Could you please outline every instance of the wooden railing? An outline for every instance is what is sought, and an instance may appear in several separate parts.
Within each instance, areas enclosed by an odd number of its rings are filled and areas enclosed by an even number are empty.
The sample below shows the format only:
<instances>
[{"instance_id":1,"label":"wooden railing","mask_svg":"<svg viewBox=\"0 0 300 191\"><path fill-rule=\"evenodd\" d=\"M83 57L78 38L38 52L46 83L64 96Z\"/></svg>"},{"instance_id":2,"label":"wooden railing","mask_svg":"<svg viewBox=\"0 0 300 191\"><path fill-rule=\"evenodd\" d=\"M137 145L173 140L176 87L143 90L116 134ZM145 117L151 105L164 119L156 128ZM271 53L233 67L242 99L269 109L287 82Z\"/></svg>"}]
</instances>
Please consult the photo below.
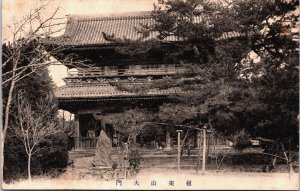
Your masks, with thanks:
<instances>
[{"instance_id":1,"label":"wooden railing","mask_svg":"<svg viewBox=\"0 0 300 191\"><path fill-rule=\"evenodd\" d=\"M79 148L77 149L91 149L96 148L98 138L96 137L79 137Z\"/></svg>"},{"instance_id":2,"label":"wooden railing","mask_svg":"<svg viewBox=\"0 0 300 191\"><path fill-rule=\"evenodd\" d=\"M160 69L126 69L110 70L90 69L74 71L69 71L68 74L69 77L90 77L117 76L124 76L131 75L129 76L140 75L170 75L184 72L184 69L180 68L170 69L158 68Z\"/></svg>"}]
</instances>

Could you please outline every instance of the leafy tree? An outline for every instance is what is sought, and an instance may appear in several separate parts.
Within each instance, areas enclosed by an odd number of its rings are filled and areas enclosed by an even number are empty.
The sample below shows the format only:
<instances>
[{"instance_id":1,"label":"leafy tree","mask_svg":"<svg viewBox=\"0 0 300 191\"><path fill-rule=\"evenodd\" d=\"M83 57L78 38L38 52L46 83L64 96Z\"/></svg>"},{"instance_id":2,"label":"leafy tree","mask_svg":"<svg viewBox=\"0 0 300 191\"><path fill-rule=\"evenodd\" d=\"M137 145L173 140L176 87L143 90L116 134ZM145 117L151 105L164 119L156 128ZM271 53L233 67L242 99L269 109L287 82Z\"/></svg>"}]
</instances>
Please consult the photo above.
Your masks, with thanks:
<instances>
[{"instance_id":1,"label":"leafy tree","mask_svg":"<svg viewBox=\"0 0 300 191\"><path fill-rule=\"evenodd\" d=\"M158 120L169 121L182 124L193 121L197 124L208 123L216 130L240 143L248 143L246 139L253 137L261 137L282 146L284 153L283 157L288 163L292 171L292 149L298 148L299 96L299 56L298 42L291 33L293 28L299 27L298 0L269 0L263 1L233 0L224 4L212 3L199 0L159 0L152 13L155 23L151 25L143 25L137 30L144 35L144 39L133 41L126 39L114 39L112 35L110 39L121 45L116 51L132 56L149 57L152 52L160 52L164 61L179 63L188 69L186 73L177 75L172 78L166 78L152 82L147 88L166 89L176 87L186 92L175 95L169 96L171 102L160 107ZM220 38L221 34L229 34L234 31L237 35L233 38ZM259 61L255 61L248 55L257 55ZM153 33L158 35L156 39L147 38ZM201 23L196 21L197 16L204 18ZM289 148L288 157L284 148ZM187 108L192 108L186 114Z\"/></svg>"},{"instance_id":2,"label":"leafy tree","mask_svg":"<svg viewBox=\"0 0 300 191\"><path fill-rule=\"evenodd\" d=\"M297 49L298 43L293 38L291 31L297 20L297 14L294 12L297 8L299 1L295 0L289 1L279 1L256 1L252 2L244 1L233 1L232 7L228 9L235 14L230 14L233 29L240 32L247 33L249 44L251 48L256 53L261 56L261 62L255 65L251 63L249 72L252 72L256 77L253 82L247 85L253 92L252 97L257 105L265 114L258 118L263 120L256 125L260 126L269 125L274 133L263 133L266 137L276 139L290 136L296 132L285 134L293 129L296 130L295 122L297 121L298 109L297 105L298 101L298 89L299 81L297 68L299 60L298 56L299 52ZM280 131L276 130L276 123L281 123ZM260 132L258 127L255 131L256 133ZM285 128L283 126L290 126Z\"/></svg>"},{"instance_id":3,"label":"leafy tree","mask_svg":"<svg viewBox=\"0 0 300 191\"><path fill-rule=\"evenodd\" d=\"M298 41L294 39L292 32L293 28L299 27L298 13L296 11L299 1L295 0L289 1L278 0L276 1L233 1L232 6L226 8L226 15L230 18L231 22L228 26L237 31L246 34L248 41L248 46L260 56L261 60L259 64L248 62L248 68L247 73L253 75L251 83L246 83L239 93L234 94L238 101L231 108L231 110L238 120L238 126L243 126L251 136L261 137L273 140L272 142L276 144L281 145L284 152L286 148L289 148L289 155L284 154L284 157L288 163L292 172L291 162L293 161L292 150L298 148L298 118L299 112L298 108L299 98L299 69L298 71L299 56ZM275 155L279 151L273 151Z\"/></svg>"},{"instance_id":4,"label":"leafy tree","mask_svg":"<svg viewBox=\"0 0 300 191\"><path fill-rule=\"evenodd\" d=\"M245 39L219 39L224 32L231 32L222 24L227 20L223 15L216 14L218 6L207 1L195 0L180 1L162 0L155 5L152 14L152 18L156 21L151 25L142 25L137 32L142 33L144 38L134 41L127 39L117 39L107 34L103 34L107 39L118 43L117 51L130 56L151 56L154 52L157 54L167 55L162 57L165 62L169 61L182 64L187 69L186 73L164 78L159 80L153 80L152 84L139 87L134 90L128 88L129 90L138 92L152 88L165 89L177 87L189 93L169 96L178 101L160 107L163 114L159 115L164 122L163 115L168 116L173 116L172 118L164 117L172 123L179 122L176 120L186 117L175 125L180 125L188 120L206 118L204 121L211 121L208 117L213 116L214 111L224 106L222 109L226 108L225 103L230 104L227 100L230 92L224 93L223 87L230 89L234 88L235 84L233 83L239 75L241 66L238 64L247 54L250 48L244 43ZM174 117L175 110L188 111L184 108L195 108L190 110L188 114L177 112L180 116ZM153 39L147 39L152 33L157 34L157 38ZM222 96L224 101L218 99Z\"/></svg>"},{"instance_id":5,"label":"leafy tree","mask_svg":"<svg viewBox=\"0 0 300 191\"><path fill-rule=\"evenodd\" d=\"M279 0L271 1L273 0L260 1L256 0L252 1L241 0L243 1L233 0L230 6L220 6L220 15L226 17L229 22L226 23L229 31L230 29L245 35L247 37L248 45L251 49L261 56L269 55L277 59L284 59L288 55L290 50L294 50L298 45L291 37L291 30L299 18L295 12L299 4L299 0L292 0L288 1L284 0Z\"/></svg>"},{"instance_id":6,"label":"leafy tree","mask_svg":"<svg viewBox=\"0 0 300 191\"><path fill-rule=\"evenodd\" d=\"M226 4L216 4L198 0L159 0L151 15L156 22L152 25L142 25L138 30L145 38L134 41L127 39L115 39L112 35L110 39L120 44L117 51L130 56L150 56L152 51L162 53L164 59L183 64L189 71L184 74L180 74L169 79L155 80L149 87L164 89L178 87L190 93L169 96L171 100L178 100L160 107L159 117L163 121L167 120L175 123L183 123L190 119L194 119L198 123L202 121L211 123L214 128L225 135L239 138L234 135L242 131L252 137L259 136L285 142L290 142L298 137L297 119L298 113L298 70L297 65L299 61L297 46L298 42L294 40L290 30L299 22L296 12L299 1L295 0L288 1L282 0L268 1L260 1L234 0ZM225 39L219 38L223 32L235 32L239 35L235 38L229 38ZM258 55L261 61L258 63L246 58L251 51ZM153 33L158 35L156 39L146 39ZM200 22L194 22L198 16L205 19ZM192 108L184 118L185 108Z\"/></svg>"}]
</instances>

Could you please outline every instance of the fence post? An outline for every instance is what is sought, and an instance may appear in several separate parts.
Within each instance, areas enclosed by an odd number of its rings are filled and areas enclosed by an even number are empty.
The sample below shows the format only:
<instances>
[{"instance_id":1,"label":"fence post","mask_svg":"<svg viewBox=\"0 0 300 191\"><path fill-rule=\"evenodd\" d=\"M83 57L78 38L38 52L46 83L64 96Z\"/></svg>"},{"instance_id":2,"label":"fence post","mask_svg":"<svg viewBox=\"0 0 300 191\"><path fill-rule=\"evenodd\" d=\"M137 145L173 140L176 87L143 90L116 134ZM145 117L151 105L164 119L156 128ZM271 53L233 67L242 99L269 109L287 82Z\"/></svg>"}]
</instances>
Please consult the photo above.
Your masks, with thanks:
<instances>
[{"instance_id":1,"label":"fence post","mask_svg":"<svg viewBox=\"0 0 300 191\"><path fill-rule=\"evenodd\" d=\"M205 165L206 159L206 126L204 126L203 129L203 144L202 159L202 174L206 173L205 172L205 167L206 163Z\"/></svg>"},{"instance_id":2,"label":"fence post","mask_svg":"<svg viewBox=\"0 0 300 191\"><path fill-rule=\"evenodd\" d=\"M201 159L201 151L202 137L202 129L201 129L197 131L197 136L198 142L197 140L198 153L197 166L196 173L198 173L200 169L199 170Z\"/></svg>"},{"instance_id":3,"label":"fence post","mask_svg":"<svg viewBox=\"0 0 300 191\"><path fill-rule=\"evenodd\" d=\"M180 156L181 152L180 139L180 133L183 131L181 130L176 130L176 131L178 134L178 148L177 148L178 150L177 163L178 161L177 166L177 170L179 174L180 168Z\"/></svg>"}]
</instances>

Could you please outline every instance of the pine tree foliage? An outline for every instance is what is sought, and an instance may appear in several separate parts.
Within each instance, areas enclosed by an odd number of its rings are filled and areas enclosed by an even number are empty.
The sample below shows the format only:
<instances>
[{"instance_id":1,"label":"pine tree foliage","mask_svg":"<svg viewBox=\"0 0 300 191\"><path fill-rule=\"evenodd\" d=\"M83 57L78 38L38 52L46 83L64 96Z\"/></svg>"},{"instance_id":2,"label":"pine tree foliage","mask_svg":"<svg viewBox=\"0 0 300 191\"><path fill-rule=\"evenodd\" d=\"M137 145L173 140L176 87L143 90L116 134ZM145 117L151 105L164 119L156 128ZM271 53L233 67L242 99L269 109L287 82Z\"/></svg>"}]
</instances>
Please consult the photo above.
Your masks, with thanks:
<instances>
[{"instance_id":1,"label":"pine tree foliage","mask_svg":"<svg viewBox=\"0 0 300 191\"><path fill-rule=\"evenodd\" d=\"M125 111L122 113L117 113L109 114L102 116L102 120L106 123L112 125L117 131L122 133L123 135L127 136L128 140L127 142L136 143L136 139L138 135L142 133L146 128L149 123L152 119L151 114L148 112L138 109L132 109L130 110Z\"/></svg>"},{"instance_id":2,"label":"pine tree foliage","mask_svg":"<svg viewBox=\"0 0 300 191\"><path fill-rule=\"evenodd\" d=\"M157 120L163 122L169 122L174 125L185 124L198 124L209 123L211 127L228 136L232 137L241 131L252 137L264 137L287 143L292 137L295 145L298 134L298 101L299 69L298 65L299 56L298 42L292 32L299 24L298 0L271 0L261 1L233 0L222 4L199 0L161 0L153 7L152 16L155 21L154 25L144 25L137 29L137 32L142 33L144 38L133 41L126 39L126 45L124 39L115 39L112 35L110 40L120 44L116 51L131 56L148 58L154 52L164 54L162 61L168 61L179 63L187 68L187 73L164 78L134 89L129 91L142 92L148 88L168 89L174 87L181 88L185 93L170 96L171 102L160 107ZM220 36L227 32L236 32L239 36L220 40ZM260 61L255 61L249 57L250 54L256 54ZM153 32L157 35L156 39L146 40ZM203 18L201 22L194 22L197 16ZM177 41L169 41L170 37Z\"/></svg>"}]
</instances>

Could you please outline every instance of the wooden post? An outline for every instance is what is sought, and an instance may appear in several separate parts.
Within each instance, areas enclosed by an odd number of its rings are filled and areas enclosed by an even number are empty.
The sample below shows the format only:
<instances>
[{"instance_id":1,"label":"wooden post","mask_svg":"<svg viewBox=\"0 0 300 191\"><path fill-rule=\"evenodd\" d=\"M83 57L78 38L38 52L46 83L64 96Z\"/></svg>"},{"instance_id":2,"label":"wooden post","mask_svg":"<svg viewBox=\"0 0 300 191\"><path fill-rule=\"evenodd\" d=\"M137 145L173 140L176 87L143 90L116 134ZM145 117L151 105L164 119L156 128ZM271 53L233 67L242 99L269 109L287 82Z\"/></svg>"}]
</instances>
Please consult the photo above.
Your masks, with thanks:
<instances>
[{"instance_id":1,"label":"wooden post","mask_svg":"<svg viewBox=\"0 0 300 191\"><path fill-rule=\"evenodd\" d=\"M203 144L202 159L202 174L206 173L205 172L205 168L206 156L206 126L204 126L203 129Z\"/></svg>"},{"instance_id":2,"label":"wooden post","mask_svg":"<svg viewBox=\"0 0 300 191\"><path fill-rule=\"evenodd\" d=\"M166 146L165 150L171 150L171 140L170 131L167 127L166 130Z\"/></svg>"},{"instance_id":3,"label":"wooden post","mask_svg":"<svg viewBox=\"0 0 300 191\"><path fill-rule=\"evenodd\" d=\"M207 136L206 139L207 153L206 155L209 156L210 152L209 154L210 144L209 145L210 138L210 134L207 130L206 132Z\"/></svg>"},{"instance_id":4,"label":"wooden post","mask_svg":"<svg viewBox=\"0 0 300 191\"><path fill-rule=\"evenodd\" d=\"M79 149L79 140L80 136L79 125L79 115L77 114L75 114L74 118L75 122L74 135L74 139L75 145L74 143L75 148L76 149L74 150Z\"/></svg>"},{"instance_id":5,"label":"wooden post","mask_svg":"<svg viewBox=\"0 0 300 191\"><path fill-rule=\"evenodd\" d=\"M196 172L197 173L199 172L199 168L201 159L201 148L200 150L201 146L202 136L201 131L203 130L198 130L197 133L197 141L198 155L197 165Z\"/></svg>"},{"instance_id":6,"label":"wooden post","mask_svg":"<svg viewBox=\"0 0 300 191\"><path fill-rule=\"evenodd\" d=\"M124 143L125 145L125 156L126 158L124 168L125 172L124 170L125 174L125 180L127 180L128 173L127 169L128 161L127 163L128 159L128 143Z\"/></svg>"},{"instance_id":7,"label":"wooden post","mask_svg":"<svg viewBox=\"0 0 300 191\"><path fill-rule=\"evenodd\" d=\"M178 150L177 163L178 161L177 166L177 170L179 174L180 168L180 155L181 151L180 140L180 134L182 131L183 130L179 130L175 131L178 133L178 149L177 147Z\"/></svg>"}]
</instances>

